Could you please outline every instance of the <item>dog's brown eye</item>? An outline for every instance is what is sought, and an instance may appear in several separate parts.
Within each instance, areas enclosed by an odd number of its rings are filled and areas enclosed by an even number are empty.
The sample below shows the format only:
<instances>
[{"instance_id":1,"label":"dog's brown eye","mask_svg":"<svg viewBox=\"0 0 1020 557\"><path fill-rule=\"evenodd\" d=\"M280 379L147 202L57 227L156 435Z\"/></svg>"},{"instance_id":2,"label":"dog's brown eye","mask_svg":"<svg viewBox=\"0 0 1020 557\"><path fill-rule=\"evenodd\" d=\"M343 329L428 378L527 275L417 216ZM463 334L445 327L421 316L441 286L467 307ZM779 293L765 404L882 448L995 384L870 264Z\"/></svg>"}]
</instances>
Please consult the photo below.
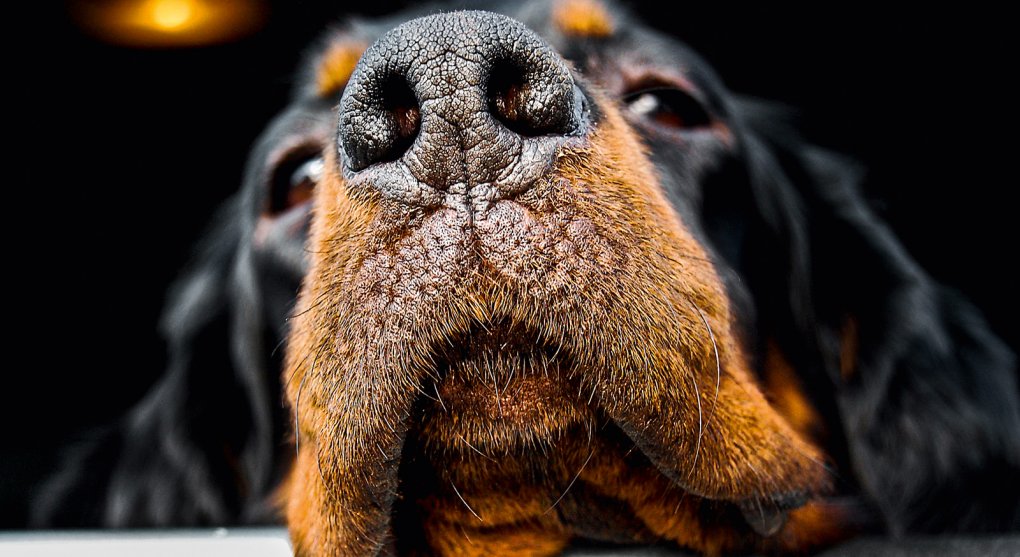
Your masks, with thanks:
<instances>
[{"instance_id":1,"label":"dog's brown eye","mask_svg":"<svg viewBox=\"0 0 1020 557\"><path fill-rule=\"evenodd\" d=\"M283 163L274 174L272 189L268 206L268 212L275 215L302 204L310 200L317 184L321 179L325 168L322 156L316 155L308 157L299 157Z\"/></svg>"},{"instance_id":2,"label":"dog's brown eye","mask_svg":"<svg viewBox=\"0 0 1020 557\"><path fill-rule=\"evenodd\" d=\"M673 129L694 129L707 127L711 125L711 117L699 101L683 90L671 87L657 87L643 89L628 94L623 98L628 109L632 114L646 119L660 126Z\"/></svg>"}]
</instances>

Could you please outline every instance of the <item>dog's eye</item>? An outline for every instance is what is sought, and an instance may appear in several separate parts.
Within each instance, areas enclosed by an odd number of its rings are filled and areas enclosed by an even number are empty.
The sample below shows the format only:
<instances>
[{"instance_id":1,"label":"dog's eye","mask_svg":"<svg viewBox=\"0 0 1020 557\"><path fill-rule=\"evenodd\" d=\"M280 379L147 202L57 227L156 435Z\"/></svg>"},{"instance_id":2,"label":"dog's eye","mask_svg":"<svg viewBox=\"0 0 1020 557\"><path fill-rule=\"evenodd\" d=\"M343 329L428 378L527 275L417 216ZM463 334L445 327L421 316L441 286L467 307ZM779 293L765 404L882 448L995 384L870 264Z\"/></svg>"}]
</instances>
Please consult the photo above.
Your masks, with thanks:
<instances>
[{"instance_id":1,"label":"dog's eye","mask_svg":"<svg viewBox=\"0 0 1020 557\"><path fill-rule=\"evenodd\" d=\"M324 161L321 155L311 155L313 156L296 157L281 164L274 173L273 183L268 206L268 212L275 215L286 211L291 208L302 204L310 200L317 184L322 178L324 171Z\"/></svg>"},{"instance_id":2,"label":"dog's eye","mask_svg":"<svg viewBox=\"0 0 1020 557\"><path fill-rule=\"evenodd\" d=\"M711 117L699 101L683 90L672 87L656 87L642 89L625 95L624 101L628 109L632 114L646 119L662 127L673 129L684 129L688 130L709 127L712 122Z\"/></svg>"}]
</instances>

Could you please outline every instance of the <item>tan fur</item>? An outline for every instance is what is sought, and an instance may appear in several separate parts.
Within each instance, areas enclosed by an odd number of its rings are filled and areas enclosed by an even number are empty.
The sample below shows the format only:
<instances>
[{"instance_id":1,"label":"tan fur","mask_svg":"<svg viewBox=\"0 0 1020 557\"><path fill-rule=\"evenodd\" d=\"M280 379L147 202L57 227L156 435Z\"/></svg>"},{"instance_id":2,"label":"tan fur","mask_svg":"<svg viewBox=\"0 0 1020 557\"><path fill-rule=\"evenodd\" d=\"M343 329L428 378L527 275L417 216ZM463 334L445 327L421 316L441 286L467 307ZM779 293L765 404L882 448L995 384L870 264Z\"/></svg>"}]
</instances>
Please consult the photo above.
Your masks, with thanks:
<instances>
[{"instance_id":1,"label":"tan fur","mask_svg":"<svg viewBox=\"0 0 1020 557\"><path fill-rule=\"evenodd\" d=\"M840 352L840 372L841 378L845 381L850 381L856 373L858 352L859 350L859 339L858 322L856 318L852 317L846 317L841 333Z\"/></svg>"},{"instance_id":2,"label":"tan fur","mask_svg":"<svg viewBox=\"0 0 1020 557\"><path fill-rule=\"evenodd\" d=\"M553 22L560 31L568 36L599 38L611 36L615 29L615 23L607 8L597 0L558 0L554 5L552 14Z\"/></svg>"},{"instance_id":3,"label":"tan fur","mask_svg":"<svg viewBox=\"0 0 1020 557\"><path fill-rule=\"evenodd\" d=\"M424 234L454 217L441 207L430 213L399 206L368 191L349 191L335 170L334 148L326 149L330 173L318 191L311 240L312 266L301 294L287 355L286 392L297 419L300 452L289 485L287 516L298 555L372 555L388 544L392 535L391 513L399 492L408 498L432 551L442 555L554 555L575 535L598 535L581 527L593 501L613 501L604 508L628 508L608 534L643 542L664 539L706 553L806 545L817 542L801 532L807 522L794 518L776 541L759 539L736 520L704 520L719 501L768 505L771 498L823 492L828 483L822 455L767 403L731 330L728 299L708 255L670 208L638 140L608 99L599 99L605 118L585 143L563 148L551 173L512 201L500 200L490 219L475 222L476 236L466 259L456 245L438 250ZM506 331L532 331L541 345L555 348L556 356L537 350L522 358L511 354L453 365L447 377L438 377L437 363L451 340L497 324ZM401 486L396 472L409 434L417 447L416 475ZM491 396L477 386L489 372L494 380ZM608 423L616 424L625 436L605 434Z\"/></svg>"},{"instance_id":4,"label":"tan fur","mask_svg":"<svg viewBox=\"0 0 1020 557\"><path fill-rule=\"evenodd\" d=\"M362 42L355 40L348 39L332 43L318 62L315 76L316 94L321 97L331 97L337 95L346 84L367 46Z\"/></svg>"},{"instance_id":5,"label":"tan fur","mask_svg":"<svg viewBox=\"0 0 1020 557\"><path fill-rule=\"evenodd\" d=\"M805 395L804 388L795 370L775 342L770 342L767 347L763 369L764 388L768 399L772 405L787 421L793 428L806 438L819 441L824 433L822 429L824 422L813 405Z\"/></svg>"}]
</instances>

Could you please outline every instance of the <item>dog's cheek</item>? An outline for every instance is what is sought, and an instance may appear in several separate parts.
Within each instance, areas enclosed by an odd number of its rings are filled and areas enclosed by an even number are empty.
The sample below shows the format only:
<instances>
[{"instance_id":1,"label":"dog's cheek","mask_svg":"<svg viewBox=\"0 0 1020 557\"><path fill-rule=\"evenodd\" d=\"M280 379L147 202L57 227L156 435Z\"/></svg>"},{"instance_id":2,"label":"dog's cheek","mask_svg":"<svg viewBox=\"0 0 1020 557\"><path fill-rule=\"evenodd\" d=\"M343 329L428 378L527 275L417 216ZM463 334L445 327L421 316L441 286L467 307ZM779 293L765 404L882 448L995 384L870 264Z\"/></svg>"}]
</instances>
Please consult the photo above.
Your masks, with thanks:
<instances>
[{"instance_id":1,"label":"dog's cheek","mask_svg":"<svg viewBox=\"0 0 1020 557\"><path fill-rule=\"evenodd\" d=\"M618 191L608 192L621 199L640 200L643 206L628 215L629 229L628 234L642 238L631 247L630 261L642 262L617 289L621 295L634 297L626 304L647 321L634 325L648 330L630 333L632 338L645 340L655 363L646 376L639 371L626 374L611 388L610 405L626 423L635 425L631 432L647 444L642 448L667 472L700 495L732 501L801 498L820 489L827 483L818 450L803 440L767 402L753 376L732 328L729 300L708 253L669 204L636 137L617 112L608 109L600 137L605 138L593 158L611 163L587 173L601 176ZM671 418L650 428L647 418L675 413ZM677 447L689 447L690 455L676 455ZM700 461L692 456L701 453Z\"/></svg>"},{"instance_id":2,"label":"dog's cheek","mask_svg":"<svg viewBox=\"0 0 1020 557\"><path fill-rule=\"evenodd\" d=\"M368 396L366 389L342 390L351 378L339 376L340 366L335 366L337 339L346 310L336 288L347 270L363 256L357 240L375 217L370 204L349 198L333 157L327 156L328 171L317 191L309 248L312 262L295 311L288 343L283 381L286 386L287 401L293 416L298 454L283 495L287 520L297 555L374 554L388 537L388 501L395 493L395 466L385 466L390 459L383 455L382 462L377 462L380 453L365 451L354 453L342 447L370 444L371 439L351 440L350 428L340 430L335 410L358 396ZM372 419L352 417L342 422L346 424L370 423ZM399 444L400 440L378 439L376 446Z\"/></svg>"}]
</instances>

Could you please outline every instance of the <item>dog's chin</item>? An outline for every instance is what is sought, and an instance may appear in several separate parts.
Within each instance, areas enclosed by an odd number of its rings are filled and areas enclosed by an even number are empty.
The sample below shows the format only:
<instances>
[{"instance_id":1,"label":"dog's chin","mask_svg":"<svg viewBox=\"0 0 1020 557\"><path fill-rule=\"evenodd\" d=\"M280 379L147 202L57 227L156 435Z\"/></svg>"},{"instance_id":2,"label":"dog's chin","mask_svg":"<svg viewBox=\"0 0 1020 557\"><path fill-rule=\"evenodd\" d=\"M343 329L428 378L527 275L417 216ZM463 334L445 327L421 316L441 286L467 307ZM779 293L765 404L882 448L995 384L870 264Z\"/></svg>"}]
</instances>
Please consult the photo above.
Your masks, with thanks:
<instances>
[{"instance_id":1,"label":"dog's chin","mask_svg":"<svg viewBox=\"0 0 1020 557\"><path fill-rule=\"evenodd\" d=\"M582 392L578 378L580 371L563 345L544 342L536 332L504 323L491 323L479 326L446 342L436 350L437 362L431 389L423 389L421 428L419 432L430 452L445 454L452 452L475 451L487 456L518 455L546 448L575 428L593 424L596 416L591 392Z\"/></svg>"}]
</instances>

